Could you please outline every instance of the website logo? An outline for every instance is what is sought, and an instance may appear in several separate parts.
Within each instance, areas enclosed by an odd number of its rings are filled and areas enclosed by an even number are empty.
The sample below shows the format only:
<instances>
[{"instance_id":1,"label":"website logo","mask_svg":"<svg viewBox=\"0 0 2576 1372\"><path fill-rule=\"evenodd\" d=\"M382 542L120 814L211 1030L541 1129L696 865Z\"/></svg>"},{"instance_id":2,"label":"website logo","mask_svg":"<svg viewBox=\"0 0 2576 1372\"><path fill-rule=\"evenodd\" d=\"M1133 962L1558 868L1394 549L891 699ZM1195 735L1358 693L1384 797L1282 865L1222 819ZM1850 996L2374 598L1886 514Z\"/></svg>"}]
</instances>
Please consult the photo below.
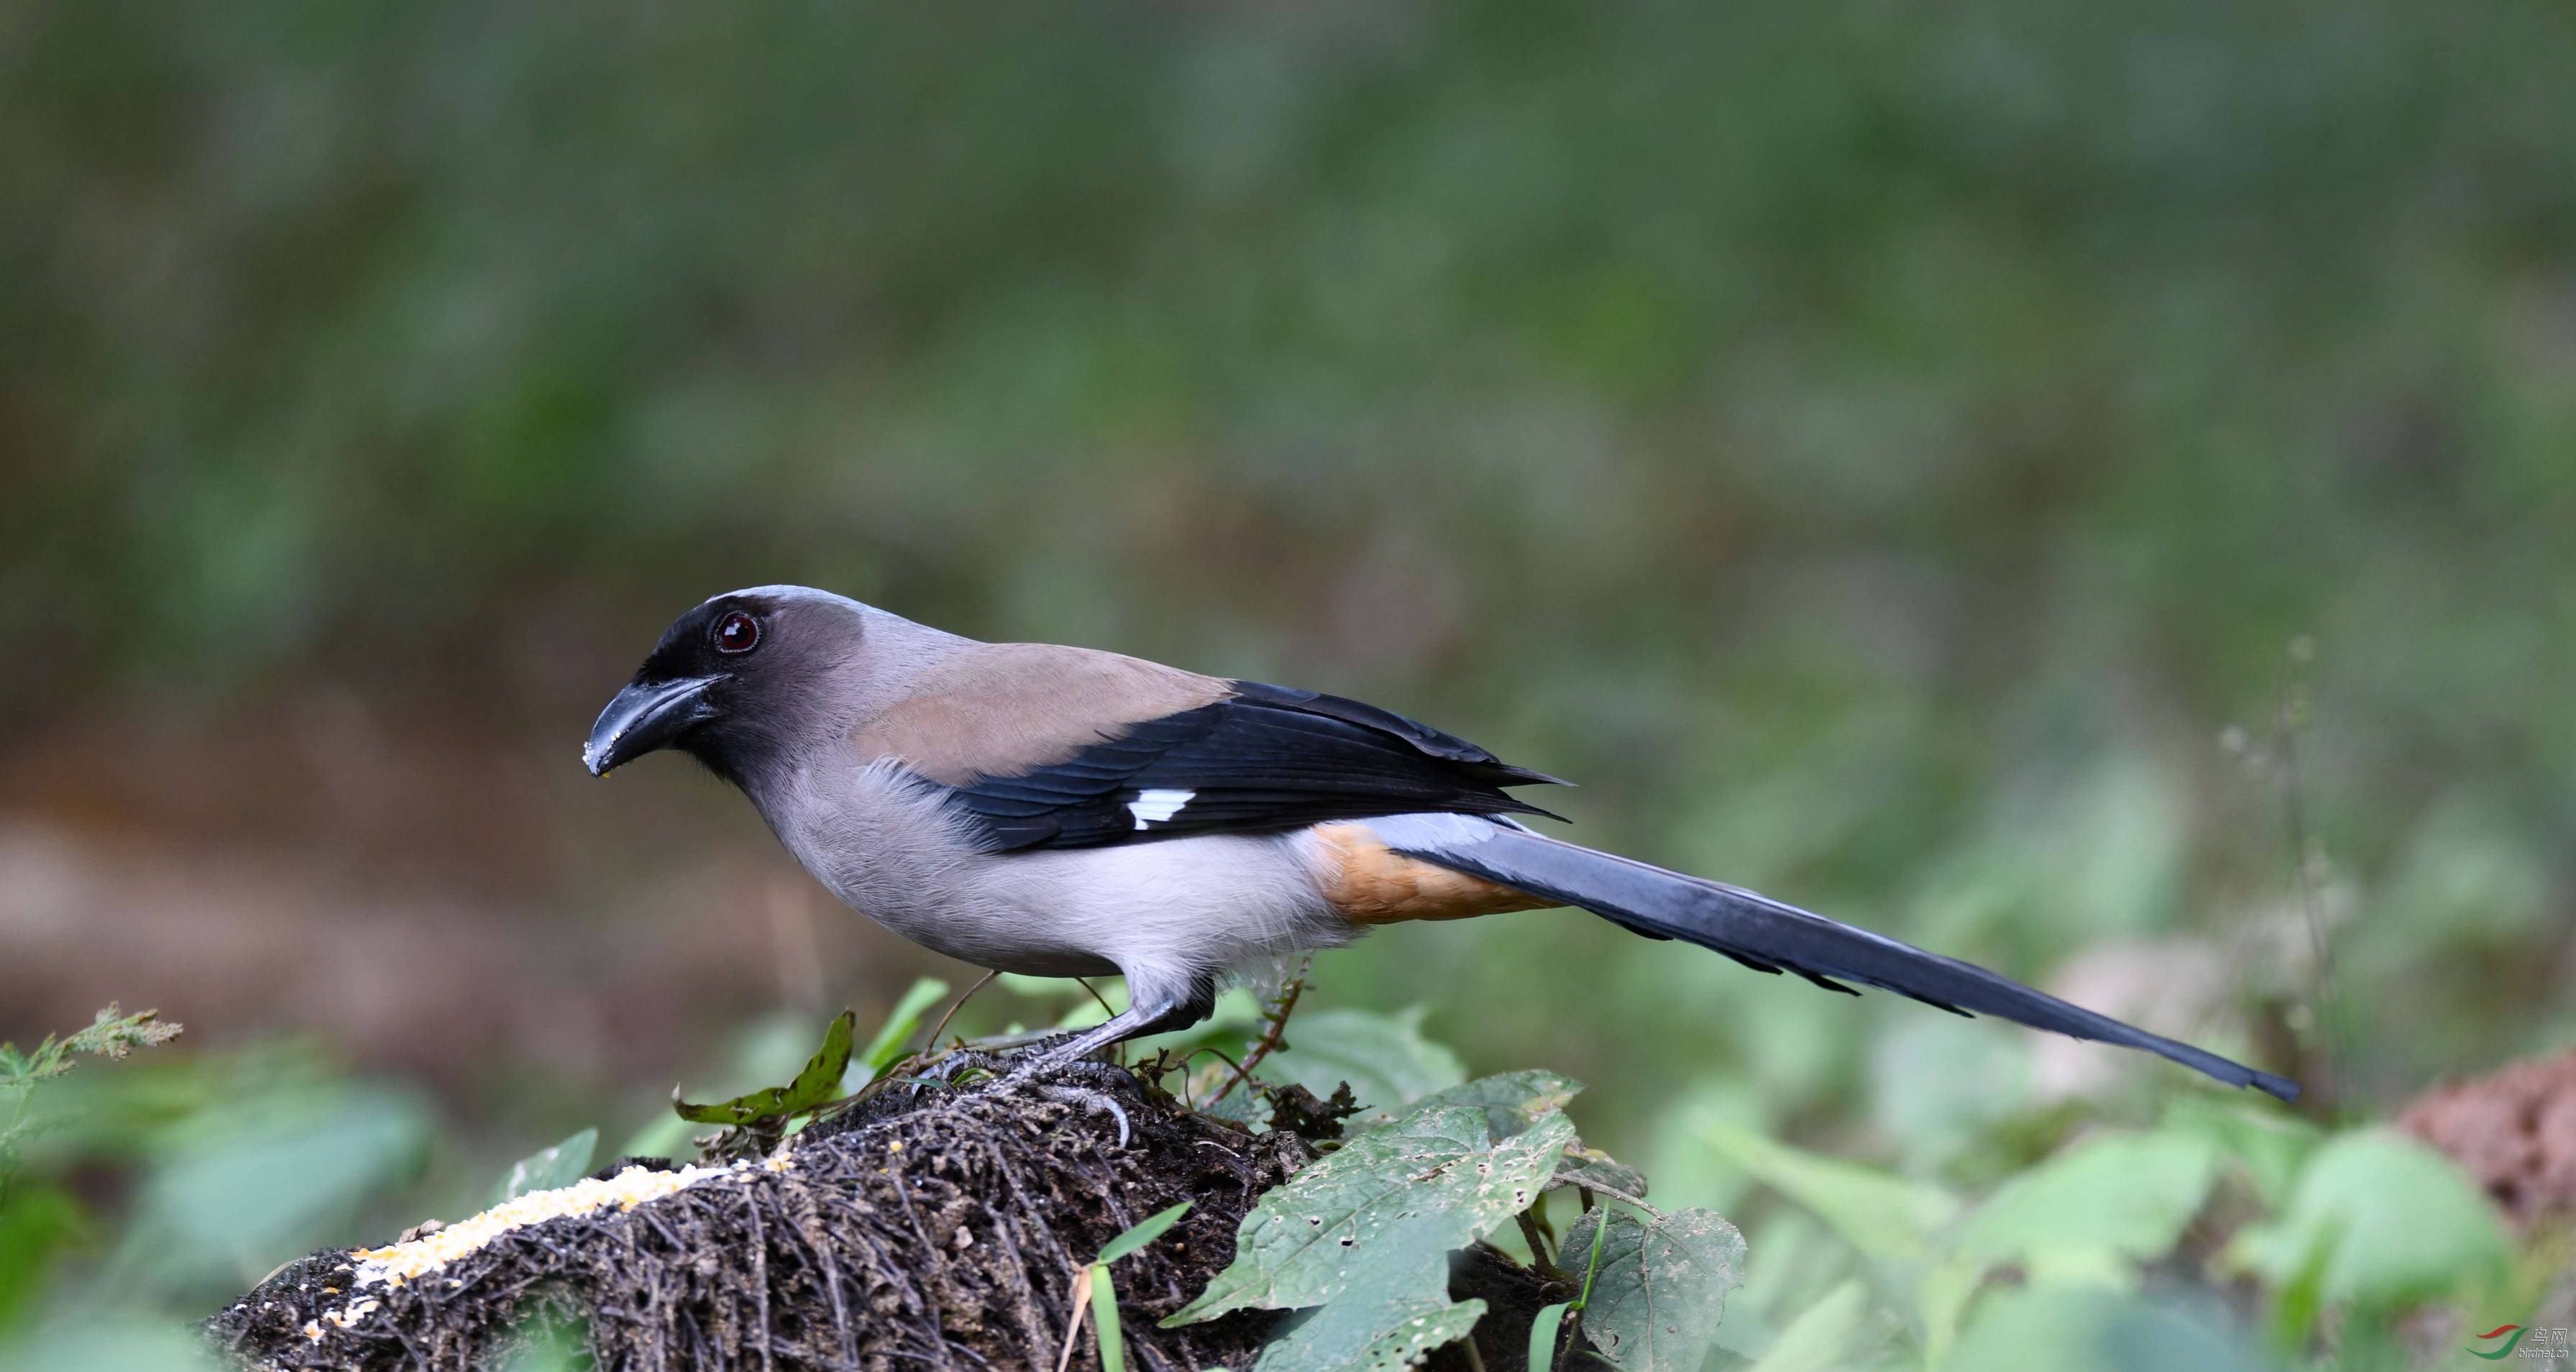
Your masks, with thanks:
<instances>
[{"instance_id":1,"label":"website logo","mask_svg":"<svg viewBox=\"0 0 2576 1372\"><path fill-rule=\"evenodd\" d=\"M2503 1343L2492 1351L2486 1351L2473 1347L2467 1350L2477 1357L2490 1360L2500 1360L2511 1355L2528 1331L2521 1325L2507 1324L2475 1337L2479 1343L2503 1338Z\"/></svg>"},{"instance_id":2,"label":"website logo","mask_svg":"<svg viewBox=\"0 0 2576 1372\"><path fill-rule=\"evenodd\" d=\"M2472 1346L2465 1350L2483 1360L2498 1361L2511 1357L2555 1363L2576 1360L2576 1329L2565 1327L2529 1327L2507 1324L2475 1337L2475 1342L2496 1344L2491 1350Z\"/></svg>"}]
</instances>

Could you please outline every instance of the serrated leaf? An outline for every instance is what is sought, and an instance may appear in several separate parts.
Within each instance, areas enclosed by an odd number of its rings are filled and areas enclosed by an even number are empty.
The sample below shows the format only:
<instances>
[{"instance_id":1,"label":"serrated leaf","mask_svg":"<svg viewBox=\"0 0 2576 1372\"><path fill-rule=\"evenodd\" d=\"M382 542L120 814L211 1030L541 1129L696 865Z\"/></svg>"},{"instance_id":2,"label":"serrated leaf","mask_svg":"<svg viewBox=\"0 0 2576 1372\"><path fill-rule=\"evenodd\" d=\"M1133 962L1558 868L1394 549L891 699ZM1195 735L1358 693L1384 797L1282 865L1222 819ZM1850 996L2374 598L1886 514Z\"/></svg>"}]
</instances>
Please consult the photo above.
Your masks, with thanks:
<instances>
[{"instance_id":1,"label":"serrated leaf","mask_svg":"<svg viewBox=\"0 0 2576 1372\"><path fill-rule=\"evenodd\" d=\"M2059 1271L2119 1272L2122 1263L2146 1262L2170 1252L2207 1197L2216 1177L2218 1151L2206 1140L2176 1133L2106 1135L2093 1138L2012 1179L1968 1219L1958 1241L1967 1254L1993 1262L2014 1262L2036 1273Z\"/></svg>"},{"instance_id":2,"label":"serrated leaf","mask_svg":"<svg viewBox=\"0 0 2576 1372\"><path fill-rule=\"evenodd\" d=\"M1375 1300L1355 1298L1332 1302L1269 1344L1255 1365L1255 1372L1399 1372L1412 1367L1437 1348L1468 1336L1487 1307L1480 1298L1452 1304L1436 1292Z\"/></svg>"},{"instance_id":3,"label":"serrated leaf","mask_svg":"<svg viewBox=\"0 0 2576 1372\"><path fill-rule=\"evenodd\" d=\"M1600 1229L1600 1261L1580 1325L1589 1343L1628 1372L1697 1372L1713 1347L1728 1293L1743 1282L1746 1247L1741 1234L1723 1218L1708 1210L1677 1210L1651 1222L1641 1222L1617 1207L1603 1205L1586 1213L1568 1230L1561 1252L1588 1251Z\"/></svg>"},{"instance_id":4,"label":"serrated leaf","mask_svg":"<svg viewBox=\"0 0 2576 1372\"><path fill-rule=\"evenodd\" d=\"M1266 1060L1262 1072L1267 1079L1292 1081L1325 1098L1344 1081L1351 1085L1361 1103L1387 1117L1432 1094L1465 1082L1465 1068L1453 1051L1424 1037L1419 1029L1427 1010L1418 1006L1394 1015L1358 1010L1333 1010L1300 1015L1288 1026L1286 1047Z\"/></svg>"},{"instance_id":5,"label":"serrated leaf","mask_svg":"<svg viewBox=\"0 0 2576 1372\"><path fill-rule=\"evenodd\" d=\"M833 1020L820 1047L788 1086L763 1089L716 1104L696 1105L683 1102L674 1092L673 1109L683 1119L702 1124L737 1125L797 1114L834 1099L851 1059L855 1014L847 1009Z\"/></svg>"},{"instance_id":6,"label":"serrated leaf","mask_svg":"<svg viewBox=\"0 0 2576 1372\"><path fill-rule=\"evenodd\" d=\"M598 1131L594 1126L515 1162L496 1191L496 1205L532 1191L549 1190L572 1184L588 1174L598 1138Z\"/></svg>"},{"instance_id":7,"label":"serrated leaf","mask_svg":"<svg viewBox=\"0 0 2576 1372\"><path fill-rule=\"evenodd\" d=\"M1102 1248L1095 1261L1105 1265L1136 1252L1164 1234L1193 1208L1194 1202L1184 1201L1149 1216L1118 1235Z\"/></svg>"},{"instance_id":8,"label":"serrated leaf","mask_svg":"<svg viewBox=\"0 0 2576 1372\"><path fill-rule=\"evenodd\" d=\"M1550 1115L1517 1136L1491 1141L1484 1110L1469 1106L1438 1106L1412 1111L1389 1126L1360 1136L1264 1196L1239 1229L1235 1260L1193 1303L1164 1322L1168 1326L1191 1323L1243 1308L1292 1309L1325 1303L1347 1291L1436 1293L1445 1288L1447 1255L1523 1210L1537 1198L1573 1128L1562 1114Z\"/></svg>"},{"instance_id":9,"label":"serrated leaf","mask_svg":"<svg viewBox=\"0 0 2576 1372\"><path fill-rule=\"evenodd\" d=\"M1443 1089L1422 1098L1413 1108L1466 1105L1485 1110L1491 1137L1497 1140L1521 1133L1542 1117L1565 1108L1582 1089L1582 1084L1553 1072L1532 1069L1497 1074Z\"/></svg>"}]
</instances>

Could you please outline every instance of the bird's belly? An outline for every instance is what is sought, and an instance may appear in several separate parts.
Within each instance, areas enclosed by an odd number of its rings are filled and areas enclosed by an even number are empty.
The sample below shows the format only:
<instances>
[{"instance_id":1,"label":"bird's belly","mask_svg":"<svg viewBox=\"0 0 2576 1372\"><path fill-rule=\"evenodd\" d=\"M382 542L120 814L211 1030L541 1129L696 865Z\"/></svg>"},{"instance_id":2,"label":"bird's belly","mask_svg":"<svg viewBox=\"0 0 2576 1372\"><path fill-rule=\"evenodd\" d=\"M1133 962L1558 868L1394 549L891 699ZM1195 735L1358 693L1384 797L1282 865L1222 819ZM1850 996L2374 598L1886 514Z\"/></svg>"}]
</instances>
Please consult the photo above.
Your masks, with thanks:
<instances>
[{"instance_id":1,"label":"bird's belly","mask_svg":"<svg viewBox=\"0 0 2576 1372\"><path fill-rule=\"evenodd\" d=\"M998 908L986 903L923 901L912 892L864 883L856 889L835 891L845 902L880 925L932 951L993 970L1025 975L1062 977L1117 974L1119 967L1107 954L1067 940L1035 911Z\"/></svg>"},{"instance_id":2,"label":"bird's belly","mask_svg":"<svg viewBox=\"0 0 2576 1372\"><path fill-rule=\"evenodd\" d=\"M1186 977L1349 941L1358 931L1322 898L1303 837L1283 835L1202 835L1094 848L994 853L979 851L946 809L939 793L896 771L870 767L851 780L772 815L773 828L805 867L847 904L915 943L984 967L1042 975L1083 975L1110 970Z\"/></svg>"}]
</instances>

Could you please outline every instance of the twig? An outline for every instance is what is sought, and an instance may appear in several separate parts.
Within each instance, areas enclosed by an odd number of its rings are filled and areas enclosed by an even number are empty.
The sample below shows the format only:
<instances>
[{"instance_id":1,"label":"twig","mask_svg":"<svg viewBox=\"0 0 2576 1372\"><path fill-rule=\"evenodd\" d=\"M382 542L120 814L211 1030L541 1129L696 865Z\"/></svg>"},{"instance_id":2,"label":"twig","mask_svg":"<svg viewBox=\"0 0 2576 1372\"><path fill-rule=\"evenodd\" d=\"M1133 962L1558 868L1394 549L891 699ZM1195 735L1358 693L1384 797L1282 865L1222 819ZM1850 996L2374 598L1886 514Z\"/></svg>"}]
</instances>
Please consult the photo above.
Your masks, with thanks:
<instances>
[{"instance_id":1,"label":"twig","mask_svg":"<svg viewBox=\"0 0 2576 1372\"><path fill-rule=\"evenodd\" d=\"M1602 1185L1597 1182L1585 1183L1585 1189L1610 1197L1643 1211L1655 1220L1660 1221L1665 1218L1664 1214L1641 1197L1629 1194L1619 1189Z\"/></svg>"},{"instance_id":2,"label":"twig","mask_svg":"<svg viewBox=\"0 0 2576 1372\"><path fill-rule=\"evenodd\" d=\"M1076 1345L1083 1322L1089 1311L1092 1270L1086 1265L1077 1269L1071 1293L1073 1311L1056 1364L1056 1372L1065 1372Z\"/></svg>"},{"instance_id":3,"label":"twig","mask_svg":"<svg viewBox=\"0 0 2576 1372\"><path fill-rule=\"evenodd\" d=\"M2314 990L2321 1030L2328 1056L2330 1080L2316 1105L2327 1110L2348 1087L2347 1060L2340 989L2322 897L2312 862L2298 748L2298 734L2304 726L2308 707L2300 668L2313 654L2313 648L2305 637L2293 641L2289 654L2291 664L2281 692L2276 729L2282 760L2281 780L2284 817L2303 917L2309 933L2316 966Z\"/></svg>"},{"instance_id":4,"label":"twig","mask_svg":"<svg viewBox=\"0 0 2576 1372\"><path fill-rule=\"evenodd\" d=\"M964 1004L998 977L999 971L989 970L951 1004L933 1027L921 1051L926 1054L936 1050L940 1036L956 1013Z\"/></svg>"},{"instance_id":5,"label":"twig","mask_svg":"<svg viewBox=\"0 0 2576 1372\"><path fill-rule=\"evenodd\" d=\"M1302 993L1307 972L1311 968L1312 954L1302 958L1297 972L1285 982L1277 998L1263 1013L1268 1027L1237 1067L1235 1074L1211 1100L1211 1104L1224 1099L1235 1089L1250 1080L1253 1069L1273 1051L1283 1045L1285 1024Z\"/></svg>"},{"instance_id":6,"label":"twig","mask_svg":"<svg viewBox=\"0 0 2576 1372\"><path fill-rule=\"evenodd\" d=\"M769 1281L766 1262L768 1241L759 1210L756 1192L750 1186L742 1189L742 1199L751 1224L753 1241L749 1246L752 1265L752 1283L759 1323L761 1365L765 1369L774 1369L772 1345L774 1341L769 1296Z\"/></svg>"},{"instance_id":7,"label":"twig","mask_svg":"<svg viewBox=\"0 0 2576 1372\"><path fill-rule=\"evenodd\" d=\"M1087 979L1080 977L1072 978L1097 1002L1102 1010L1114 1018L1117 1012L1112 1008L1105 998Z\"/></svg>"}]
</instances>

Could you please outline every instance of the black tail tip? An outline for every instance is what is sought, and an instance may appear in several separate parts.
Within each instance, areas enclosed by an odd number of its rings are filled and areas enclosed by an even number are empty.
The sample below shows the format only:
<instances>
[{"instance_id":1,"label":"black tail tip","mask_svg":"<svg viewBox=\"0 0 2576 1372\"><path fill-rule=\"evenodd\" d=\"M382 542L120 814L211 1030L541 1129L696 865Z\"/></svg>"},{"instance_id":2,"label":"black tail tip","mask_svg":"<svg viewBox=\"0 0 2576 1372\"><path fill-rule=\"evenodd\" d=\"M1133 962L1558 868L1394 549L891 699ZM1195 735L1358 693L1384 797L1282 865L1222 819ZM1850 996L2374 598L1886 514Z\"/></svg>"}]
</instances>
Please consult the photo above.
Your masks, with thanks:
<instances>
[{"instance_id":1,"label":"black tail tip","mask_svg":"<svg viewBox=\"0 0 2576 1372\"><path fill-rule=\"evenodd\" d=\"M2247 1084L2286 1103L2295 1103L2303 1092L2299 1083L2284 1077L2258 1071L2250 1071Z\"/></svg>"}]
</instances>

